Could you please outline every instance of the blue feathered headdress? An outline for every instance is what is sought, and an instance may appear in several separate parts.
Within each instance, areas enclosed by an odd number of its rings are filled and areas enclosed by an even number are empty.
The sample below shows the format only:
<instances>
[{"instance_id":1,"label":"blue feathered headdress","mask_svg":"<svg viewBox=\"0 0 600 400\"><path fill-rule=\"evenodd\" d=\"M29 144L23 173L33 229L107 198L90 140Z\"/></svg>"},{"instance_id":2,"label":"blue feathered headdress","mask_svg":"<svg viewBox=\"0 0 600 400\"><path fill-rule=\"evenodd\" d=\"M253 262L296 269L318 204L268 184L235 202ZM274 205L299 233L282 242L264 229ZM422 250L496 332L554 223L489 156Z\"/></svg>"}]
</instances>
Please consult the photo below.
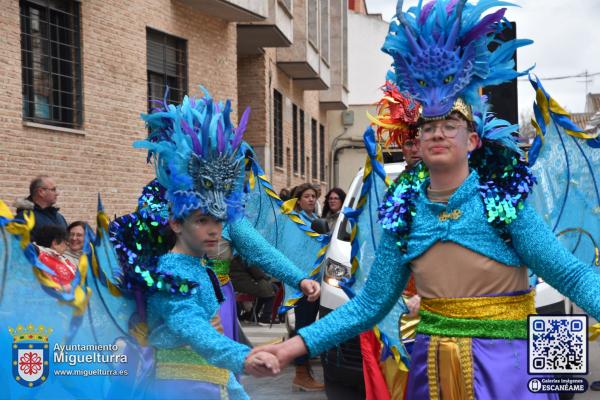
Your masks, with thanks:
<instances>
[{"instance_id":1,"label":"blue feathered headdress","mask_svg":"<svg viewBox=\"0 0 600 400\"><path fill-rule=\"evenodd\" d=\"M146 122L149 132L148 139L134 143L134 147L149 149L148 159L153 161L159 183L166 188L166 198L170 205L171 215L176 218L183 218L193 211L200 210L221 220L231 220L243 215L243 182L244 154L250 147L241 140L249 117L249 108L244 112L237 127L233 126L230 119L231 103L228 99L225 104L213 100L208 92L203 87L204 97L199 99L185 96L181 104L175 105L164 102L149 114L142 114L142 119Z\"/></svg>"},{"instance_id":2,"label":"blue feathered headdress","mask_svg":"<svg viewBox=\"0 0 600 400\"><path fill-rule=\"evenodd\" d=\"M480 89L485 86L496 85L525 74L530 70L519 72L515 71L513 56L517 48L530 44L532 40L516 39L502 43L492 52L487 46L496 39L496 35L505 27L504 14L507 8L502 8L490 14L484 15L487 10L494 7L514 5L507 2L495 0L481 0L476 4L468 4L466 0L435 0L423 5L421 0L416 7L412 7L406 12L402 11L403 0L398 0L396 15L397 20L392 22L382 50L393 57L393 71L388 72L388 79L395 82L401 91L407 91L422 104L422 119L438 119L443 118L453 111L457 100L461 98L469 105L476 105L480 100Z\"/></svg>"}]
</instances>

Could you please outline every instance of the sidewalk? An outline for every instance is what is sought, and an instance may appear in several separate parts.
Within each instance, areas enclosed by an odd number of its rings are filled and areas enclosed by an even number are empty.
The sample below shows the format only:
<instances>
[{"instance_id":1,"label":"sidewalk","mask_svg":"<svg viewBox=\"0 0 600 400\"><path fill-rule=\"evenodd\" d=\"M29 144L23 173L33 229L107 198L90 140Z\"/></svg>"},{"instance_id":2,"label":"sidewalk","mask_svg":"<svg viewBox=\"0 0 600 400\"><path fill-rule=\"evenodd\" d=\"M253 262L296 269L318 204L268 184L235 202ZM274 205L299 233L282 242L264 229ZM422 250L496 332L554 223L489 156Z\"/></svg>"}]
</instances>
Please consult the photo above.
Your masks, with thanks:
<instances>
[{"instance_id":1,"label":"sidewalk","mask_svg":"<svg viewBox=\"0 0 600 400\"><path fill-rule=\"evenodd\" d=\"M292 382L294 375L294 366L290 365L284 369L280 375L272 378L257 378L247 375L242 375L241 382L250 398L260 400L281 400L284 396L286 400L326 400L327 398L324 391L320 392L292 392ZM249 341L255 346L287 338L286 324L275 324L270 327L243 323L242 328ZM319 360L312 360L311 363L315 376L318 381L323 382L323 371Z\"/></svg>"}]
</instances>

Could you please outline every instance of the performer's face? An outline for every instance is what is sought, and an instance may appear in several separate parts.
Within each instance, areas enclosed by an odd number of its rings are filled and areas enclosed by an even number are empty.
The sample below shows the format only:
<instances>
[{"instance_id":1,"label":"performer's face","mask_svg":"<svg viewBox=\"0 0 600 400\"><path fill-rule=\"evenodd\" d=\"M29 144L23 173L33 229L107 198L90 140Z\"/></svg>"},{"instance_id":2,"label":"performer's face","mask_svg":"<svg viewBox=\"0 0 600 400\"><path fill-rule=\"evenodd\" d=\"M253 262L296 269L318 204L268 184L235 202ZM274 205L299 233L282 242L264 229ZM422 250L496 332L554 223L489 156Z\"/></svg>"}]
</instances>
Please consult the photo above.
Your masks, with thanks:
<instances>
[{"instance_id":1,"label":"performer's face","mask_svg":"<svg viewBox=\"0 0 600 400\"><path fill-rule=\"evenodd\" d=\"M404 141L402 145L402 152L408 167L413 167L417 162L421 160L419 141L413 139L409 139Z\"/></svg>"},{"instance_id":2,"label":"performer's face","mask_svg":"<svg viewBox=\"0 0 600 400\"><path fill-rule=\"evenodd\" d=\"M188 215L183 221L177 220L171 220L170 225L177 237L177 242L176 246L188 254L199 257L203 256L208 252L215 249L221 236L222 230L222 223L210 215L204 214L198 210Z\"/></svg>"},{"instance_id":3,"label":"performer's face","mask_svg":"<svg viewBox=\"0 0 600 400\"><path fill-rule=\"evenodd\" d=\"M468 164L468 153L474 150L479 142L478 136L476 132L472 132L465 120L453 114L443 120L424 123L420 128L420 142L421 154L424 162L430 170L454 168L463 166Z\"/></svg>"}]
</instances>

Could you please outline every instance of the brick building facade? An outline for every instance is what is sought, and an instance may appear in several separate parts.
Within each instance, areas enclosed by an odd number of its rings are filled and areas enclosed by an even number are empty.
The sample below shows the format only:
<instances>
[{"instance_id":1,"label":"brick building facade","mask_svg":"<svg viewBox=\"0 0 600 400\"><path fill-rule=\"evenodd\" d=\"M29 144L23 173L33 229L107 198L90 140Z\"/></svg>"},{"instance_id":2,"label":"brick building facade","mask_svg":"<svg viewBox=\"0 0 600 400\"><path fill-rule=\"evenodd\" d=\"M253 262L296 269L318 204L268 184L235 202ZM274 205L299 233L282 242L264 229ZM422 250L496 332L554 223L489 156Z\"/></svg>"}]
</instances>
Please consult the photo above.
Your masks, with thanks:
<instances>
[{"instance_id":1,"label":"brick building facade","mask_svg":"<svg viewBox=\"0 0 600 400\"><path fill-rule=\"evenodd\" d=\"M296 23L295 7L329 6L330 2L344 4L341 0L245 1L245 10L235 1L164 0L100 1L29 0L20 2L0 0L0 31L0 57L3 66L0 78L0 100L2 128L0 132L0 198L10 205L14 200L27 196L29 182L36 174L47 174L55 178L60 193L58 205L69 222L80 218L91 222L95 214L97 193L101 193L108 215L127 213L134 208L140 189L153 175L152 167L145 164L145 151L132 148L132 141L145 138L146 131L139 115L148 110L148 96L152 86L149 56L150 35L165 37L165 43L184 43L180 78L181 92L199 95L198 85L202 84L218 99L230 98L239 108L232 113L234 121L248 104L252 110L246 138L256 149L277 190L308 180L294 174L289 156L277 158L278 166L274 167L273 151L292 153L291 101L306 113L305 134L305 154L311 155L311 118L327 127L322 95L331 86L321 87L321 91L300 89L294 78L282 72L277 63L277 50L258 41L257 54L248 54L240 38L247 39L253 36L239 33L245 28L279 28L274 12L287 9L287 20ZM274 94L276 90L282 95L282 136L274 148ZM72 80L73 86L61 91L61 65L68 64L80 68L78 78ZM52 109L68 110L72 105L74 116L66 122L52 120ZM56 36L41 42L51 50L35 47L42 29L56 30ZM38 87L43 77L55 83L46 99ZM64 33L75 35L76 40L60 48ZM60 32L64 17L78 22ZM272 46L293 46L293 36L288 39ZM168 84L170 63L165 62L163 73ZM64 59L63 47L79 58ZM167 59L172 48L167 45L161 54ZM46 57L36 60L36 50ZM324 179L313 179L325 188ZM53 75L48 74L47 68L53 68Z\"/></svg>"}]
</instances>

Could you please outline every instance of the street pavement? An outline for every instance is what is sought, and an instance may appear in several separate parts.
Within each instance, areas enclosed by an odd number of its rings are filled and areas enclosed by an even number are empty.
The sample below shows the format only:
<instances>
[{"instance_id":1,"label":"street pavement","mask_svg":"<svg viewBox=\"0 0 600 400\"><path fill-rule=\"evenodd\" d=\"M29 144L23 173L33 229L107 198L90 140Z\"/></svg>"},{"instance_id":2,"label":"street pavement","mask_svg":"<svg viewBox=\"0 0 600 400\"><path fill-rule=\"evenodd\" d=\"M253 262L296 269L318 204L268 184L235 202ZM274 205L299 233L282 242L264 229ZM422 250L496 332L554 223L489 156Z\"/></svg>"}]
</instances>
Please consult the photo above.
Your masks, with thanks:
<instances>
[{"instance_id":1,"label":"street pavement","mask_svg":"<svg viewBox=\"0 0 600 400\"><path fill-rule=\"evenodd\" d=\"M326 400L325 392L292 392L292 382L294 375L294 366L292 365L285 368L280 375L272 378L257 378L247 375L242 376L241 382L247 392L252 399L261 400L282 400L283 397L287 400ZM270 343L287 338L287 330L284 324L275 324L270 327L243 323L242 326L244 333L252 345L256 346L261 344ZM313 371L317 380L323 383L323 371L319 360L311 360Z\"/></svg>"}]
</instances>

